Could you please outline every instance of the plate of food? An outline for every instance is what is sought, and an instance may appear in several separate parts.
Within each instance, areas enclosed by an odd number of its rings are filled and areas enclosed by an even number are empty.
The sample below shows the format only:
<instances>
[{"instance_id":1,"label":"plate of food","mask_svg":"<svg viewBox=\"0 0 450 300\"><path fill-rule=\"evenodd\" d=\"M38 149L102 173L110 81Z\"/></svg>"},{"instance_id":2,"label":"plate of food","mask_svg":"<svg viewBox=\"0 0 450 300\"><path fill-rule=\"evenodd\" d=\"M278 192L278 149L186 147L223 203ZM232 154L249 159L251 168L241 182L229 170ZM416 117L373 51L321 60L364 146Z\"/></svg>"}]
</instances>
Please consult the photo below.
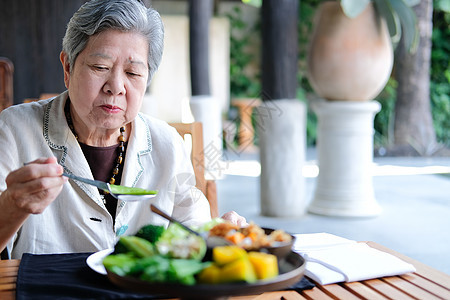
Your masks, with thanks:
<instances>
[{"instance_id":1,"label":"plate of food","mask_svg":"<svg viewBox=\"0 0 450 300\"><path fill-rule=\"evenodd\" d=\"M280 260L287 256L291 251L296 238L292 235L287 233L283 230L262 227L252 222L248 226L240 228L237 225L226 222L222 222L215 225L208 230L210 236L218 236L230 242L231 244L240 246L248 251L253 251L266 252L275 255Z\"/></svg>"},{"instance_id":2,"label":"plate of food","mask_svg":"<svg viewBox=\"0 0 450 300\"><path fill-rule=\"evenodd\" d=\"M103 259L110 254L113 253L114 249L112 248L110 249L105 249L94 253L87 257L86 262L89 267L94 271L100 274L105 275L107 274L106 270L103 264Z\"/></svg>"},{"instance_id":3,"label":"plate of food","mask_svg":"<svg viewBox=\"0 0 450 300\"><path fill-rule=\"evenodd\" d=\"M169 297L173 297L199 299L203 298L208 299L221 298L231 296L259 294L266 292L285 289L301 280L304 274L305 266L305 261L300 255L294 252L290 252L286 257L279 267L279 275L271 279L265 280L258 280L250 283L245 281L213 284L197 283L193 285L189 285L167 282L156 283L129 276L120 276L113 272L108 271L107 275L110 281L116 285L127 290L144 293L151 294L165 295Z\"/></svg>"},{"instance_id":4,"label":"plate of food","mask_svg":"<svg viewBox=\"0 0 450 300\"><path fill-rule=\"evenodd\" d=\"M208 250L204 240L200 237L189 233L176 224L171 224L168 228L152 225L145 226L134 236L121 237L112 252L103 256L102 263L105 268L108 279L114 284L129 291L183 298L217 298L230 296L256 294L268 291L284 289L298 282L303 277L305 269L305 261L301 256L290 249L277 254L271 253L268 249L272 247L292 247L291 238L269 245L265 239L272 240L275 236L283 235L286 239L285 233L274 229L262 228L254 224L249 232L241 232L244 236L239 235L239 241L227 234L228 238L238 242L229 245L212 248L209 258L206 254ZM262 240L257 242L251 247L244 248L242 242L250 231L256 231L265 235L258 235ZM219 230L210 224L203 229L213 232ZM271 237L271 232L277 232ZM255 239L257 235L250 235Z\"/></svg>"}]
</instances>

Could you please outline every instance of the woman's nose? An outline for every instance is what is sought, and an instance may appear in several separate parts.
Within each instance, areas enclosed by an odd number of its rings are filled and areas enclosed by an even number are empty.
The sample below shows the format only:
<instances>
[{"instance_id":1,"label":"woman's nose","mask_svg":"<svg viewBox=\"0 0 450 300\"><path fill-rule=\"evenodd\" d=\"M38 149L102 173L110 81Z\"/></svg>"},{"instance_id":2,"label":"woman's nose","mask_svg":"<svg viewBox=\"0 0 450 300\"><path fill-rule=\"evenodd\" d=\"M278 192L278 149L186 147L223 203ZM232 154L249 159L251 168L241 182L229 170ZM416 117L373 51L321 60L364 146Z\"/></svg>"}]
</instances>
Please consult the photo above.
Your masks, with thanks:
<instances>
[{"instance_id":1,"label":"woman's nose","mask_svg":"<svg viewBox=\"0 0 450 300\"><path fill-rule=\"evenodd\" d=\"M120 72L114 71L112 72L111 72L104 85L103 89L105 93L113 95L121 95L125 94L125 80L124 75L120 74Z\"/></svg>"}]
</instances>

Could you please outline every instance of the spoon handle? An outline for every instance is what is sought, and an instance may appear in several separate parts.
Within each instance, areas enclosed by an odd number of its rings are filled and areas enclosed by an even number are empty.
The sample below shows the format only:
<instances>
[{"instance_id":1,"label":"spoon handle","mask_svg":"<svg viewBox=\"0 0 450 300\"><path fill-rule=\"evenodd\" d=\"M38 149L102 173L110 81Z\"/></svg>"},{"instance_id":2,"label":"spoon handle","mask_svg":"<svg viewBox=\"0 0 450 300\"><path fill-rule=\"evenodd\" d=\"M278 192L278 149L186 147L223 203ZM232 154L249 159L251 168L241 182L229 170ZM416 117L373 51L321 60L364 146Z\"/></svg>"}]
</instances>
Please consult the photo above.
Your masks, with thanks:
<instances>
[{"instance_id":1,"label":"spoon handle","mask_svg":"<svg viewBox=\"0 0 450 300\"><path fill-rule=\"evenodd\" d=\"M62 175L71 179L86 183L87 184L95 186L98 188L108 192L110 190L107 183L101 181L95 180L93 180L77 176L70 173L65 173L65 171Z\"/></svg>"},{"instance_id":2,"label":"spoon handle","mask_svg":"<svg viewBox=\"0 0 450 300\"><path fill-rule=\"evenodd\" d=\"M202 236L199 233L184 225L180 222L170 216L161 210L157 207L155 205L151 204L150 206L151 210L152 211L170 221L179 225L189 232L198 236Z\"/></svg>"}]
</instances>

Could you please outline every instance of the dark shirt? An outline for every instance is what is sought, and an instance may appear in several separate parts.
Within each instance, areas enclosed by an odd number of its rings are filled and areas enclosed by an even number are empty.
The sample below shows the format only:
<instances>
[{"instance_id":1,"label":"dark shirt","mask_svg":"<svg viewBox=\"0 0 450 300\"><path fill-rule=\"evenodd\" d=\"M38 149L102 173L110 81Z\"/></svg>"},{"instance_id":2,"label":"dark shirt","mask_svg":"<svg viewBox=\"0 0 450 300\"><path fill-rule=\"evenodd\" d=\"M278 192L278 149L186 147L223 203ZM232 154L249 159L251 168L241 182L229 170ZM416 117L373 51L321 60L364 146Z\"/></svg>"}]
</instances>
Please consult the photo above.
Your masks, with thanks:
<instances>
[{"instance_id":1,"label":"dark shirt","mask_svg":"<svg viewBox=\"0 0 450 300\"><path fill-rule=\"evenodd\" d=\"M91 146L81 143L79 143L89 165L93 175L94 179L106 182L109 182L112 176L114 167L116 166L116 160L119 152L118 145L119 144L115 145L106 147L95 147ZM113 218L114 221L115 219L117 207L117 199L106 193L105 197L106 203L106 207L109 212ZM115 184L119 185L121 180L123 167L123 163L125 159L125 152L123 155L123 161L119 169L119 173L115 177ZM125 150L127 144L125 142Z\"/></svg>"}]
</instances>

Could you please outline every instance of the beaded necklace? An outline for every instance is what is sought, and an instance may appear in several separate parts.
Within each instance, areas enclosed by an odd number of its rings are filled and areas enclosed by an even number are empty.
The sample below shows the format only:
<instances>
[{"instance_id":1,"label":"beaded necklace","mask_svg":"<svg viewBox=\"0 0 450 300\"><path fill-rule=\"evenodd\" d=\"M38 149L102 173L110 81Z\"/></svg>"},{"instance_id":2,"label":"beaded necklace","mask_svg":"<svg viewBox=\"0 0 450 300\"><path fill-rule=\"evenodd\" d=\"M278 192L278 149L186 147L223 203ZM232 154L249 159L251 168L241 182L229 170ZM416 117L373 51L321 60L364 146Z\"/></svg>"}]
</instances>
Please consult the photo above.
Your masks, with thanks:
<instances>
[{"instance_id":1,"label":"beaded necklace","mask_svg":"<svg viewBox=\"0 0 450 300\"><path fill-rule=\"evenodd\" d=\"M113 170L112 175L109 181L110 184L114 184L116 180L115 178L118 173L119 173L121 165L123 161L123 157L125 152L125 141L124 132L126 131L125 126L121 126L123 127L120 127L120 134L118 138L119 145L118 146L119 152L117 157L115 161L115 166ZM78 136L75 130L70 112L70 101L68 100L67 99L66 104L64 110L66 119L68 124L68 126L74 135L78 142ZM106 204L106 200L102 196L103 203ZM104 194L108 194L108 192L103 192L105 191L99 190Z\"/></svg>"}]
</instances>

